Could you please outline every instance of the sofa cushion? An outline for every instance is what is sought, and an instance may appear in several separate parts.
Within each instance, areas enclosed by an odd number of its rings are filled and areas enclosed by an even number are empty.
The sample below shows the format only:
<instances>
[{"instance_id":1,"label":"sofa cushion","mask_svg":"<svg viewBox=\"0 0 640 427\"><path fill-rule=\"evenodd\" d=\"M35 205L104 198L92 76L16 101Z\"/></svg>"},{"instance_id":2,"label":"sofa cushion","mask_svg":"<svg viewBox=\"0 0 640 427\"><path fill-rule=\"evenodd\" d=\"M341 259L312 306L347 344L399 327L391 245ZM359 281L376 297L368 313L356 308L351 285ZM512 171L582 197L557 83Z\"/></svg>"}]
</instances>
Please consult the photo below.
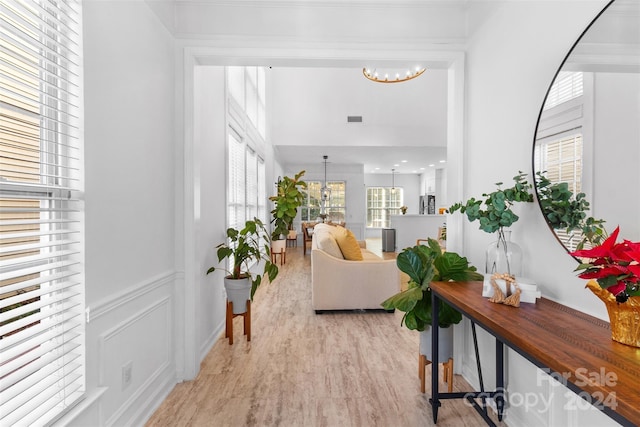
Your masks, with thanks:
<instances>
[{"instance_id":1,"label":"sofa cushion","mask_svg":"<svg viewBox=\"0 0 640 427\"><path fill-rule=\"evenodd\" d=\"M366 249L361 250L361 251L363 258L363 260L368 261L378 261L382 260L382 258L374 253Z\"/></svg>"},{"instance_id":2,"label":"sofa cushion","mask_svg":"<svg viewBox=\"0 0 640 427\"><path fill-rule=\"evenodd\" d=\"M314 239L316 239L317 247L321 250L332 256L340 259L344 259L342 252L335 238L331 232L327 230L319 229L314 229Z\"/></svg>"},{"instance_id":3,"label":"sofa cushion","mask_svg":"<svg viewBox=\"0 0 640 427\"><path fill-rule=\"evenodd\" d=\"M344 258L345 260L359 261L363 260L362 252L359 244L353 233L349 230L341 227L336 227L337 229L333 233Z\"/></svg>"}]
</instances>

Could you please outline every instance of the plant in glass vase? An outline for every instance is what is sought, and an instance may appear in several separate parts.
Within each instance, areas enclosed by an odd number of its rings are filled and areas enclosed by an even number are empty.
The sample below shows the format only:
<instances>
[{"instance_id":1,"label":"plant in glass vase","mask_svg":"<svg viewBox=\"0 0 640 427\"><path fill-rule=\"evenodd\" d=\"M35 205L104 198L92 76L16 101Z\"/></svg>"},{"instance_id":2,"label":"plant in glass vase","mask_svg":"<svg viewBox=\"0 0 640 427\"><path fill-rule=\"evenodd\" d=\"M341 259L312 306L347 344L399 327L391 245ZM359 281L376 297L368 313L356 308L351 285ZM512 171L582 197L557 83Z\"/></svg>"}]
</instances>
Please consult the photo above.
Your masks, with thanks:
<instances>
[{"instance_id":1,"label":"plant in glass vase","mask_svg":"<svg viewBox=\"0 0 640 427\"><path fill-rule=\"evenodd\" d=\"M465 214L470 222L478 220L480 229L488 233L497 233L497 240L487 248L487 258L486 273L507 273L512 276L521 274L520 265L521 252L518 246L510 242L510 232L504 229L518 221L519 217L511 210L515 203L522 202L528 203L533 202L532 185L527 181L525 173L519 171L519 174L513 177L514 183L512 187L502 189L503 182L496 183L497 189L490 193L483 193L484 200L472 198L463 203L457 203L449 207L447 211L451 213L458 211Z\"/></svg>"}]
</instances>

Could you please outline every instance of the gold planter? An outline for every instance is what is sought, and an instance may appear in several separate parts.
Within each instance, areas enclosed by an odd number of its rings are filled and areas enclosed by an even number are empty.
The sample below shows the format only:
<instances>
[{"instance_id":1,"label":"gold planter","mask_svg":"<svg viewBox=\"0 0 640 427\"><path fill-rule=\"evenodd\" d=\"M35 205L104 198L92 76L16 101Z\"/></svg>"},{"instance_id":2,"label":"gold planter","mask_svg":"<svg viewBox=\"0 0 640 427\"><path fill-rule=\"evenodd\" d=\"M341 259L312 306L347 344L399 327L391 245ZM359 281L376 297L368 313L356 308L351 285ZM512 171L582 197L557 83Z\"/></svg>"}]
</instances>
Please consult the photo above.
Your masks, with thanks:
<instances>
[{"instance_id":1,"label":"gold planter","mask_svg":"<svg viewBox=\"0 0 640 427\"><path fill-rule=\"evenodd\" d=\"M624 303L618 303L614 295L605 289L601 288L596 280L592 280L587 283L587 287L600 299L604 302L608 312L613 340L628 345L636 347L640 347L640 297L631 297Z\"/></svg>"}]
</instances>

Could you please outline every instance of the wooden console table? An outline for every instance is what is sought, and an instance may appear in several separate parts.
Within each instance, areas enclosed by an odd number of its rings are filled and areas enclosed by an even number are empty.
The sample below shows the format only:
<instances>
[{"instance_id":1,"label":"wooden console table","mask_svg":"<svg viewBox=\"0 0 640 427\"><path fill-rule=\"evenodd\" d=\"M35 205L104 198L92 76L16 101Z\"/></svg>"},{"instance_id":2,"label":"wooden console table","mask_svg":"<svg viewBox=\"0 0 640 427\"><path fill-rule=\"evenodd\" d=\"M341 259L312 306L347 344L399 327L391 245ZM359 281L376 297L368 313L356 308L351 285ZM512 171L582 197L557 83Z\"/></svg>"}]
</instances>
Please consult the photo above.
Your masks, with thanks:
<instances>
[{"instance_id":1,"label":"wooden console table","mask_svg":"<svg viewBox=\"0 0 640 427\"><path fill-rule=\"evenodd\" d=\"M475 398L490 397L495 398L498 411L498 420L502 419L504 392L503 345L510 347L538 367L544 370L594 406L622 425L640 425L640 349L612 341L608 323L544 298L538 299L536 304L522 303L519 308L493 303L482 297L482 282L435 282L431 284L433 309L433 328L432 393L431 404L435 423L441 399L464 398L473 403ZM462 393L438 393L437 330L437 314L440 301L445 301L496 338L496 390L482 394L478 392ZM481 410L476 401L475 407L489 425L493 422Z\"/></svg>"}]
</instances>

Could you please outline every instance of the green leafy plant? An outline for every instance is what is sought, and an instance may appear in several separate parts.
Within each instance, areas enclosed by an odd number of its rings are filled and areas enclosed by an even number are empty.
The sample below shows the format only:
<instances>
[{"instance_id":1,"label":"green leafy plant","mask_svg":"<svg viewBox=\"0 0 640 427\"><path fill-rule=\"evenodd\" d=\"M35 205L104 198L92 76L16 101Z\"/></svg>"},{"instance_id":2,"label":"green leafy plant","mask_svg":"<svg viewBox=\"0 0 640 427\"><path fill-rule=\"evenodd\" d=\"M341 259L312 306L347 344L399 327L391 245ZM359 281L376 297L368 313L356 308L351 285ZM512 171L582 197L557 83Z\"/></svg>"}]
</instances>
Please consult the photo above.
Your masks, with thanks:
<instances>
[{"instance_id":1,"label":"green leafy plant","mask_svg":"<svg viewBox=\"0 0 640 427\"><path fill-rule=\"evenodd\" d=\"M277 194L268 198L276 204L271 212L273 219L274 226L271 236L273 240L279 240L281 236L286 235L297 215L297 209L304 202L305 196L301 189L307 189L307 183L299 179L305 174L304 170L299 172L292 178L286 176L277 182Z\"/></svg>"},{"instance_id":2,"label":"green leafy plant","mask_svg":"<svg viewBox=\"0 0 640 427\"><path fill-rule=\"evenodd\" d=\"M246 222L244 227L241 231L234 228L228 228L226 232L227 240L216 246L218 262L228 259L233 263L231 270L214 266L209 268L205 274L209 274L219 269L227 273L227 278L235 279L250 278L252 283L251 294L251 301L264 276L268 277L269 281L273 281L277 276L279 271L277 265L271 262L269 244L269 233L260 219L255 218ZM257 274L250 271L251 265L264 261L263 274Z\"/></svg>"},{"instance_id":3,"label":"green leafy plant","mask_svg":"<svg viewBox=\"0 0 640 427\"><path fill-rule=\"evenodd\" d=\"M485 200L471 198L464 203L457 203L449 207L447 211L453 213L459 210L461 213L466 214L469 221L472 222L478 220L480 224L480 229L488 233L492 233L498 231L504 227L508 227L517 222L519 218L512 210L513 205L518 202L533 202L532 185L526 179L526 174L520 171L514 178L514 186L504 189L499 188L504 183L500 182L495 184L498 188L494 192L481 194Z\"/></svg>"},{"instance_id":4,"label":"green leafy plant","mask_svg":"<svg viewBox=\"0 0 640 427\"><path fill-rule=\"evenodd\" d=\"M593 245L600 245L608 235L603 226L606 221L587 216L590 206L585 194L581 192L574 195L566 182L555 183L550 181L543 173L538 171L536 175L536 186L539 204L548 224L553 229L564 229L568 235L577 231L582 233L583 238L577 246L577 250L582 250L587 242Z\"/></svg>"},{"instance_id":5,"label":"green leafy plant","mask_svg":"<svg viewBox=\"0 0 640 427\"><path fill-rule=\"evenodd\" d=\"M470 265L467 259L453 252L443 252L436 240L430 238L427 245L418 245L405 249L399 254L396 261L398 268L409 276L408 288L384 301L382 305L384 309L389 310L397 309L405 313L401 323L405 325L408 329L422 331L432 323L432 306L430 285L432 281L460 281L483 280L483 276L477 272L475 267ZM440 327L448 327L461 321L462 317L460 313L449 305L442 302L439 309L438 318Z\"/></svg>"}]
</instances>

